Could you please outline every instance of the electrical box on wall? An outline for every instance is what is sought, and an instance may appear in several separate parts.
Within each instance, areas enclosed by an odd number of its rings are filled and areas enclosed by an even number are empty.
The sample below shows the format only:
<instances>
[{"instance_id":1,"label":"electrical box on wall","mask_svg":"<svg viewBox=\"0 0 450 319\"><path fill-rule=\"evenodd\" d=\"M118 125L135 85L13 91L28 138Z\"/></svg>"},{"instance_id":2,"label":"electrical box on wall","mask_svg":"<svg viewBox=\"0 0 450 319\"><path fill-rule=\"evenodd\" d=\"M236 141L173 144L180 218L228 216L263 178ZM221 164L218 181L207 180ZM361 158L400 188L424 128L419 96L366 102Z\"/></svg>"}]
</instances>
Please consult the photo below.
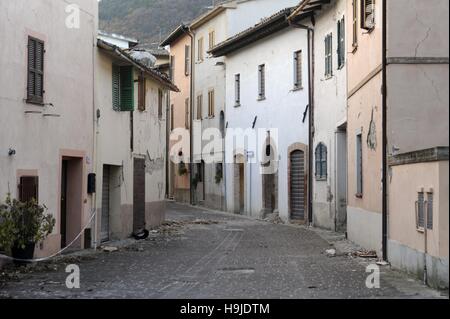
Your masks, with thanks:
<instances>
[{"instance_id":1,"label":"electrical box on wall","mask_svg":"<svg viewBox=\"0 0 450 319\"><path fill-rule=\"evenodd\" d=\"M96 174L92 173L88 175L88 185L87 190L88 194L94 194L96 191Z\"/></svg>"}]
</instances>

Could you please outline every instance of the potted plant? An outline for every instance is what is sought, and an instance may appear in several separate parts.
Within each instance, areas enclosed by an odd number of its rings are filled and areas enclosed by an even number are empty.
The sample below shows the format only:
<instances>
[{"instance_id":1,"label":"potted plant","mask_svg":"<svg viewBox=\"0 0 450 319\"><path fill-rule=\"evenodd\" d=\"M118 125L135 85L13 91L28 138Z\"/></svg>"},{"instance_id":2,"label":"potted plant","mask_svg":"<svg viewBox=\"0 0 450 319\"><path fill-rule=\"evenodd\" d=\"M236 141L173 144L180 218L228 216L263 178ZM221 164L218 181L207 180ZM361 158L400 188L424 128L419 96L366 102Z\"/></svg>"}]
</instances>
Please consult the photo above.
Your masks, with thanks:
<instances>
[{"instance_id":1,"label":"potted plant","mask_svg":"<svg viewBox=\"0 0 450 319\"><path fill-rule=\"evenodd\" d=\"M38 204L34 199L27 202L21 202L15 199L11 199L11 197L8 193L5 203L0 205L0 245L5 249L10 251L13 258L24 260L31 260L34 255L35 245L46 238L52 232L55 225L55 219L50 214L46 214L47 208ZM16 261L16 264L24 264L24 262Z\"/></svg>"}]
</instances>

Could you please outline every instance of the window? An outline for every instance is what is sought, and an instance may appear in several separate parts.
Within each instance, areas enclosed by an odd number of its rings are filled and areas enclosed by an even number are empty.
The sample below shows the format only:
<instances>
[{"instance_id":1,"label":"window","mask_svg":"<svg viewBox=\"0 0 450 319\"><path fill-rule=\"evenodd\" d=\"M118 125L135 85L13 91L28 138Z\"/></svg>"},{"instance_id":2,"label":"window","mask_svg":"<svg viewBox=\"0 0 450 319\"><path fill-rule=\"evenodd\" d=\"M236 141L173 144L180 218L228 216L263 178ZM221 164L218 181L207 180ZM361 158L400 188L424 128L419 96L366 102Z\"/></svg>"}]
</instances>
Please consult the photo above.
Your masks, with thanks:
<instances>
[{"instance_id":1,"label":"window","mask_svg":"<svg viewBox=\"0 0 450 319\"><path fill-rule=\"evenodd\" d=\"M211 50L215 45L215 32L214 30L209 32L209 50Z\"/></svg>"},{"instance_id":2,"label":"window","mask_svg":"<svg viewBox=\"0 0 450 319\"><path fill-rule=\"evenodd\" d=\"M332 56L332 35L330 32L325 38L325 77L332 77L333 73Z\"/></svg>"},{"instance_id":3,"label":"window","mask_svg":"<svg viewBox=\"0 0 450 319\"><path fill-rule=\"evenodd\" d=\"M258 67L258 99L260 100L265 99L265 65L263 64Z\"/></svg>"},{"instance_id":4,"label":"window","mask_svg":"<svg viewBox=\"0 0 450 319\"><path fill-rule=\"evenodd\" d=\"M189 45L186 45L185 48L185 75L188 76L190 75L190 64L191 58L190 60L191 50Z\"/></svg>"},{"instance_id":5,"label":"window","mask_svg":"<svg viewBox=\"0 0 450 319\"><path fill-rule=\"evenodd\" d=\"M240 74L236 74L235 77L235 105L238 106L240 105L240 91L241 87L240 80Z\"/></svg>"},{"instance_id":6,"label":"window","mask_svg":"<svg viewBox=\"0 0 450 319\"><path fill-rule=\"evenodd\" d=\"M190 100L191 99L187 98L185 100L185 128L188 129L190 128L190 119L189 114L190 114L189 110L190 106Z\"/></svg>"},{"instance_id":7,"label":"window","mask_svg":"<svg viewBox=\"0 0 450 319\"><path fill-rule=\"evenodd\" d=\"M352 26L352 31L353 35L352 44L353 48L356 48L358 45L358 34L357 36L358 28L358 10L357 5L358 1L356 0L352 0L353 13Z\"/></svg>"},{"instance_id":8,"label":"window","mask_svg":"<svg viewBox=\"0 0 450 319\"><path fill-rule=\"evenodd\" d=\"M44 46L44 42L34 38L30 37L28 39L28 67L27 100L28 103L34 103L41 104L43 103L44 87L44 55L45 51Z\"/></svg>"},{"instance_id":9,"label":"window","mask_svg":"<svg viewBox=\"0 0 450 319\"><path fill-rule=\"evenodd\" d=\"M327 148L324 143L319 143L317 147L316 148L315 154L316 174L316 179L319 180L326 180L327 178Z\"/></svg>"},{"instance_id":10,"label":"window","mask_svg":"<svg viewBox=\"0 0 450 319\"><path fill-rule=\"evenodd\" d=\"M204 50L203 43L203 38L200 38L198 41L198 54L197 52L198 61L200 62L204 60L204 56L203 54Z\"/></svg>"},{"instance_id":11,"label":"window","mask_svg":"<svg viewBox=\"0 0 450 319\"><path fill-rule=\"evenodd\" d=\"M356 196L361 198L363 195L363 152L362 148L363 144L362 139L362 134L358 134L356 138L356 168L357 184L356 182L357 188L357 192Z\"/></svg>"},{"instance_id":12,"label":"window","mask_svg":"<svg viewBox=\"0 0 450 319\"><path fill-rule=\"evenodd\" d=\"M338 56L338 68L340 69L344 66L345 62L345 53L346 55L345 48L345 18L343 17L342 19L338 21L337 27L338 41L338 48L337 52Z\"/></svg>"},{"instance_id":13,"label":"window","mask_svg":"<svg viewBox=\"0 0 450 319\"><path fill-rule=\"evenodd\" d=\"M215 116L215 95L214 90L212 90L208 92L208 116L211 118Z\"/></svg>"},{"instance_id":14,"label":"window","mask_svg":"<svg viewBox=\"0 0 450 319\"><path fill-rule=\"evenodd\" d=\"M375 26L375 0L361 0L361 28L367 30L372 30Z\"/></svg>"},{"instance_id":15,"label":"window","mask_svg":"<svg viewBox=\"0 0 450 319\"><path fill-rule=\"evenodd\" d=\"M197 120L202 120L203 112L203 95L198 95L197 98Z\"/></svg>"},{"instance_id":16,"label":"window","mask_svg":"<svg viewBox=\"0 0 450 319\"><path fill-rule=\"evenodd\" d=\"M138 110L141 111L145 111L146 107L146 80L144 75L142 73L139 77L138 82Z\"/></svg>"},{"instance_id":17,"label":"window","mask_svg":"<svg viewBox=\"0 0 450 319\"><path fill-rule=\"evenodd\" d=\"M294 53L294 89L298 89L302 88L302 52L301 50Z\"/></svg>"},{"instance_id":18,"label":"window","mask_svg":"<svg viewBox=\"0 0 450 319\"><path fill-rule=\"evenodd\" d=\"M30 201L33 199L38 202L38 177L36 176L23 176L20 178L19 191L19 201L25 203Z\"/></svg>"},{"instance_id":19,"label":"window","mask_svg":"<svg viewBox=\"0 0 450 319\"><path fill-rule=\"evenodd\" d=\"M428 192L427 195L427 228L431 230L433 229L433 205L434 201L433 199L434 195L433 192Z\"/></svg>"},{"instance_id":20,"label":"window","mask_svg":"<svg viewBox=\"0 0 450 319\"><path fill-rule=\"evenodd\" d=\"M416 202L416 227L418 231L422 231L424 230L425 220L425 200L424 193L423 191L418 193L418 199Z\"/></svg>"},{"instance_id":21,"label":"window","mask_svg":"<svg viewBox=\"0 0 450 319\"><path fill-rule=\"evenodd\" d=\"M170 75L169 73L171 81L174 81L175 71L175 56L171 56L170 59Z\"/></svg>"},{"instance_id":22,"label":"window","mask_svg":"<svg viewBox=\"0 0 450 319\"><path fill-rule=\"evenodd\" d=\"M162 89L158 89L158 118L161 119L163 114L163 107L164 97L164 93Z\"/></svg>"},{"instance_id":23,"label":"window","mask_svg":"<svg viewBox=\"0 0 450 319\"><path fill-rule=\"evenodd\" d=\"M112 70L112 99L113 109L117 111L134 111L134 91L133 66L119 66L113 65Z\"/></svg>"},{"instance_id":24,"label":"window","mask_svg":"<svg viewBox=\"0 0 450 319\"><path fill-rule=\"evenodd\" d=\"M171 131L175 130L174 129L174 106L172 103L170 111L170 118L171 122L170 123Z\"/></svg>"}]
</instances>

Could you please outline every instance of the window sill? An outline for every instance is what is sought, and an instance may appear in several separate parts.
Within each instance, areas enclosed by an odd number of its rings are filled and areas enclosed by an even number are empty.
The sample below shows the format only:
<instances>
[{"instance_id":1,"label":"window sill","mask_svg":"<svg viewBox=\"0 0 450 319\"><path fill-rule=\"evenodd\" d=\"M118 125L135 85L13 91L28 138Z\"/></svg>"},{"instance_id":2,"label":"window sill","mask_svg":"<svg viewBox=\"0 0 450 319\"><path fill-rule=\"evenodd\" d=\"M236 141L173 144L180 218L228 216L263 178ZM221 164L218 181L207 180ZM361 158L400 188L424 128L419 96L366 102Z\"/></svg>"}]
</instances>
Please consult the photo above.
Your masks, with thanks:
<instances>
[{"instance_id":1,"label":"window sill","mask_svg":"<svg viewBox=\"0 0 450 319\"><path fill-rule=\"evenodd\" d=\"M375 26L374 26L370 28L361 28L367 32L364 34L369 34L369 35L375 30Z\"/></svg>"},{"instance_id":2,"label":"window sill","mask_svg":"<svg viewBox=\"0 0 450 319\"><path fill-rule=\"evenodd\" d=\"M342 65L338 67L338 70L340 70L344 69L345 65L345 63L342 64Z\"/></svg>"},{"instance_id":3,"label":"window sill","mask_svg":"<svg viewBox=\"0 0 450 319\"><path fill-rule=\"evenodd\" d=\"M352 45L353 49L352 49L351 53L354 54L356 53L358 49L358 45L356 44Z\"/></svg>"},{"instance_id":4,"label":"window sill","mask_svg":"<svg viewBox=\"0 0 450 319\"><path fill-rule=\"evenodd\" d=\"M316 177L316 181L321 182L326 182L327 181L327 177Z\"/></svg>"},{"instance_id":5,"label":"window sill","mask_svg":"<svg viewBox=\"0 0 450 319\"><path fill-rule=\"evenodd\" d=\"M304 87L302 86L294 86L294 89L293 87L292 92L300 91L304 89Z\"/></svg>"},{"instance_id":6,"label":"window sill","mask_svg":"<svg viewBox=\"0 0 450 319\"><path fill-rule=\"evenodd\" d=\"M327 81L333 78L333 75L325 75L325 76L324 80Z\"/></svg>"},{"instance_id":7,"label":"window sill","mask_svg":"<svg viewBox=\"0 0 450 319\"><path fill-rule=\"evenodd\" d=\"M38 106L45 106L45 103L43 101L39 101L31 99L27 99L29 98L25 99L25 102L28 104L30 104Z\"/></svg>"},{"instance_id":8,"label":"window sill","mask_svg":"<svg viewBox=\"0 0 450 319\"><path fill-rule=\"evenodd\" d=\"M234 107L237 108L241 107L241 106L240 102L239 104L235 104Z\"/></svg>"},{"instance_id":9,"label":"window sill","mask_svg":"<svg viewBox=\"0 0 450 319\"><path fill-rule=\"evenodd\" d=\"M361 199L363 198L363 194L359 193L354 195L356 196L354 197Z\"/></svg>"},{"instance_id":10,"label":"window sill","mask_svg":"<svg viewBox=\"0 0 450 319\"><path fill-rule=\"evenodd\" d=\"M266 100L266 97L261 97L256 100L259 101L257 102L262 101Z\"/></svg>"}]
</instances>

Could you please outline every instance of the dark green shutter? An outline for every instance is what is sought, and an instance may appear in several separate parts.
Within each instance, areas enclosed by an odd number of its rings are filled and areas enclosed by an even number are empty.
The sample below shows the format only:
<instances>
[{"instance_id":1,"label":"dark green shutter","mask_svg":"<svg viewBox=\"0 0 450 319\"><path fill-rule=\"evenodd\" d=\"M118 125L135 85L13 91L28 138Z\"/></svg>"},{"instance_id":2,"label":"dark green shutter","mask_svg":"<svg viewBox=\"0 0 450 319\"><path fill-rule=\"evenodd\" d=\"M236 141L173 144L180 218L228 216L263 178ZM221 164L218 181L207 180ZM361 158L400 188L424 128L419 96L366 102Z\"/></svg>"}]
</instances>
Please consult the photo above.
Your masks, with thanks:
<instances>
[{"instance_id":1,"label":"dark green shutter","mask_svg":"<svg viewBox=\"0 0 450 319\"><path fill-rule=\"evenodd\" d=\"M134 89L133 70L133 66L124 66L120 68L120 111L134 111Z\"/></svg>"},{"instance_id":2,"label":"dark green shutter","mask_svg":"<svg viewBox=\"0 0 450 319\"><path fill-rule=\"evenodd\" d=\"M120 67L116 65L113 65L112 70L112 99L113 109L116 111L120 111Z\"/></svg>"}]
</instances>

